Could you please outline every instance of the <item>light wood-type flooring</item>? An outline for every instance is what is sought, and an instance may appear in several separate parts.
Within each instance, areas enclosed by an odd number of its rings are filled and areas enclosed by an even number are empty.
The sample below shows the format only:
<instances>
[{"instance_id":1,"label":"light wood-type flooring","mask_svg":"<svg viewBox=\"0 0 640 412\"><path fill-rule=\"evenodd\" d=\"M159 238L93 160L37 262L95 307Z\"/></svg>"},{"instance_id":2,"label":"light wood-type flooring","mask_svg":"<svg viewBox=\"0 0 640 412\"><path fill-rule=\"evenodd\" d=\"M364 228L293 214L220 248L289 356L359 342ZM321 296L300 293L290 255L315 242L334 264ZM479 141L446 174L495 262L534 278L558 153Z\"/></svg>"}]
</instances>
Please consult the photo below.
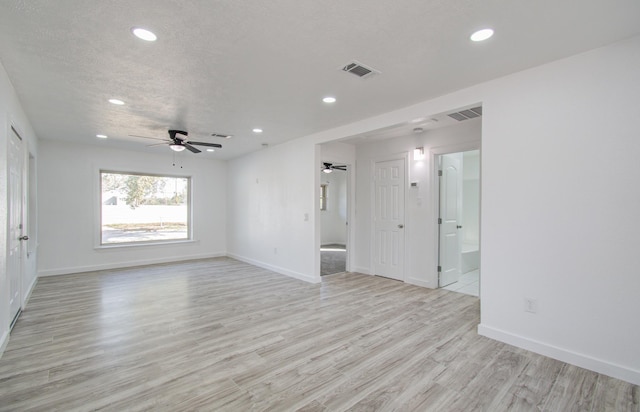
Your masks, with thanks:
<instances>
[{"instance_id":1,"label":"light wood-type flooring","mask_svg":"<svg viewBox=\"0 0 640 412\"><path fill-rule=\"evenodd\" d=\"M478 336L479 302L475 297L443 290L431 290L377 277L347 273L325 276L321 284L313 285L230 259L221 258L44 278L40 278L27 307L15 327L0 363L0 410L5 411L132 411L147 410L170 411L248 411L252 410L301 411L477 411L639 411L639 387Z\"/></svg>"}]
</instances>

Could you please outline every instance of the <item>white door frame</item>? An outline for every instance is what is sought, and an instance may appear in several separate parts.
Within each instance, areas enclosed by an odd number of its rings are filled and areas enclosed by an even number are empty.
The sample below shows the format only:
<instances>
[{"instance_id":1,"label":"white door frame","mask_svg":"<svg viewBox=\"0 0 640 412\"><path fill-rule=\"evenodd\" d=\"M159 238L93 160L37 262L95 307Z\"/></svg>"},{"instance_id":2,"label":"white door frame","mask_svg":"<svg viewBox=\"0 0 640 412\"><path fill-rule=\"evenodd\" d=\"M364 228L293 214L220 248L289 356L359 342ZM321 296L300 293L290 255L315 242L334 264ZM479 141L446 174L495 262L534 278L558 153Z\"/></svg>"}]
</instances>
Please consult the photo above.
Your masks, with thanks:
<instances>
[{"instance_id":1,"label":"white door frame","mask_svg":"<svg viewBox=\"0 0 640 412\"><path fill-rule=\"evenodd\" d=\"M25 155L27 148L27 142L23 139L23 135L13 121L8 121L7 145L6 149L7 155L7 203L7 237L6 241L7 247L7 259L9 259L8 252L11 246L11 241L12 231L10 227L11 223L11 216L9 216L11 198L10 187L11 160L8 149L14 134L19 140L20 176L21 193L20 194L20 231L19 235L22 236L29 232L25 228L25 215L26 211L25 198ZM24 260L26 253L26 246L25 241L19 240L19 246L18 257L19 265L17 274L19 278L17 283L18 295L18 309L16 313L13 313L12 307L9 307L9 316L10 328L12 328L24 307L25 299L23 281L25 277L25 273L26 266ZM9 271L9 261L6 266L9 290L10 295L12 292L11 287L12 275Z\"/></svg>"},{"instance_id":2,"label":"white door frame","mask_svg":"<svg viewBox=\"0 0 640 412\"><path fill-rule=\"evenodd\" d=\"M37 250L38 246L37 225L37 212L38 208L37 203L37 162L36 155L32 152L30 142L27 141L24 169L23 197L24 201L23 206L23 221L26 227L24 234L29 237L23 247L23 269L22 274L23 278L22 305L24 309L28 301L37 281Z\"/></svg>"},{"instance_id":3,"label":"white door frame","mask_svg":"<svg viewBox=\"0 0 640 412\"><path fill-rule=\"evenodd\" d=\"M377 156L370 159L370 168L369 172L370 180L370 205L375 205L375 169L376 163L381 162L397 160L403 160L404 164L405 174L403 203L404 205L403 215L405 216L404 228L406 229L407 225L407 217L406 213L407 197L409 191L407 187L407 183L410 175L409 165L410 155L408 151L400 153ZM375 233L371 232L369 237L370 239L370 259L369 266L371 275L374 275L375 259ZM403 242L402 258L403 260L403 271L401 275L402 281L406 283L406 230L402 230ZM375 227L375 212L372 208L370 216L370 227L373 231Z\"/></svg>"},{"instance_id":4,"label":"white door frame","mask_svg":"<svg viewBox=\"0 0 640 412\"><path fill-rule=\"evenodd\" d=\"M476 140L450 145L439 146L430 149L431 157L433 168L432 172L434 189L432 202L434 211L439 211L439 206L440 180L438 175L439 167L438 156L447 154L475 150L480 150L480 164L482 160L481 140ZM439 260L439 248L440 244L439 233L439 226L436 221L436 226L437 230L434 231L434 242L435 248L431 253L434 264L432 269L434 274L435 283L439 288L439 282L437 268ZM480 204L482 196L482 188L481 163L480 166ZM482 231L480 226L480 250L482 246ZM438 219L440 213L435 213L435 219ZM480 218L482 213L480 209Z\"/></svg>"}]
</instances>

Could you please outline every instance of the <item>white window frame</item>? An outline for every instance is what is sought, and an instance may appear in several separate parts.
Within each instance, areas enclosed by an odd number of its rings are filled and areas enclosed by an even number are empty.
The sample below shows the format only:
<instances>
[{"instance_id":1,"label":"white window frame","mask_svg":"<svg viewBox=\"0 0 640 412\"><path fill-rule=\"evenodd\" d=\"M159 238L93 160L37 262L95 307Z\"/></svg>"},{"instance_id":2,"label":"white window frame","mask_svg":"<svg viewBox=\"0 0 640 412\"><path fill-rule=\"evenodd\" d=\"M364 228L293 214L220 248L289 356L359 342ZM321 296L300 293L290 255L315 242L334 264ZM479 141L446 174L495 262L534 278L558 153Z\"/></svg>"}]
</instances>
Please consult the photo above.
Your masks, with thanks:
<instances>
[{"instance_id":1,"label":"white window frame","mask_svg":"<svg viewBox=\"0 0 640 412\"><path fill-rule=\"evenodd\" d=\"M328 190L328 184L321 184L320 187L320 209L321 211L325 211L327 210Z\"/></svg>"},{"instance_id":2,"label":"white window frame","mask_svg":"<svg viewBox=\"0 0 640 412\"><path fill-rule=\"evenodd\" d=\"M127 248L132 247L160 245L167 245L194 242L193 235L193 181L193 177L189 175L178 175L166 173L157 173L121 170L105 168L96 169L97 173L96 199L95 203L96 207L96 224L95 249ZM187 238L179 239L156 240L131 242L109 243L102 243L102 173L108 173L128 175L149 176L176 178L183 178L187 179L188 190L187 193Z\"/></svg>"}]
</instances>

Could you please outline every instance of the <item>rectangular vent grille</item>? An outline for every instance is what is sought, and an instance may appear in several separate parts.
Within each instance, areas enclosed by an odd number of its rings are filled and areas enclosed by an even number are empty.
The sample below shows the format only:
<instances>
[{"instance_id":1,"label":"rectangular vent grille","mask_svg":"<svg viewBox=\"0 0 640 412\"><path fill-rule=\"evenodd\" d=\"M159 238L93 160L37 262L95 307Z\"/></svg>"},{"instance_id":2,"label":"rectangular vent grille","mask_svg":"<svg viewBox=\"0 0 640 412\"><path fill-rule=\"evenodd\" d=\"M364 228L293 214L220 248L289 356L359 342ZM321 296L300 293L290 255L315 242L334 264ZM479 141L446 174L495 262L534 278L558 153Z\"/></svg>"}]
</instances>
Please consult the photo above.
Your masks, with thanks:
<instances>
[{"instance_id":1,"label":"rectangular vent grille","mask_svg":"<svg viewBox=\"0 0 640 412\"><path fill-rule=\"evenodd\" d=\"M342 71L353 74L360 78L367 78L380 73L380 71L367 66L357 61L353 60L353 61L347 64L340 68Z\"/></svg>"},{"instance_id":2,"label":"rectangular vent grille","mask_svg":"<svg viewBox=\"0 0 640 412\"><path fill-rule=\"evenodd\" d=\"M458 121L462 121L482 116L482 108L481 106L469 109L458 112L448 114L448 116Z\"/></svg>"},{"instance_id":3,"label":"rectangular vent grille","mask_svg":"<svg viewBox=\"0 0 640 412\"><path fill-rule=\"evenodd\" d=\"M221 134L217 133L212 133L211 135L212 137L216 137L221 138L228 139L232 137L232 135Z\"/></svg>"}]
</instances>

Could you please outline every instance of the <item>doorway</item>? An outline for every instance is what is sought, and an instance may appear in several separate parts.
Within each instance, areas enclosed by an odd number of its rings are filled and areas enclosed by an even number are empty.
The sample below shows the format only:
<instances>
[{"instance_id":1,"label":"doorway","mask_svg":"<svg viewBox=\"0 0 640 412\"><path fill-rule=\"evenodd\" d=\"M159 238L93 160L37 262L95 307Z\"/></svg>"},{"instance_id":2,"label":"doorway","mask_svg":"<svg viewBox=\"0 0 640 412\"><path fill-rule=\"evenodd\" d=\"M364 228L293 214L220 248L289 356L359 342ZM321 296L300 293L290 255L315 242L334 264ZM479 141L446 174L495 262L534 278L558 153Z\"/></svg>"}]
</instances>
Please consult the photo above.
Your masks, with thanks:
<instances>
[{"instance_id":1,"label":"doorway","mask_svg":"<svg viewBox=\"0 0 640 412\"><path fill-rule=\"evenodd\" d=\"M479 296L480 272L479 246L480 230L480 156L479 149L469 151L443 154L438 156L439 194L439 214L438 287L462 293Z\"/></svg>"},{"instance_id":2,"label":"doorway","mask_svg":"<svg viewBox=\"0 0 640 412\"><path fill-rule=\"evenodd\" d=\"M320 276L346 272L348 267L348 213L349 207L348 203L349 183L349 165L327 162L323 162L320 183L320 239Z\"/></svg>"}]
</instances>

